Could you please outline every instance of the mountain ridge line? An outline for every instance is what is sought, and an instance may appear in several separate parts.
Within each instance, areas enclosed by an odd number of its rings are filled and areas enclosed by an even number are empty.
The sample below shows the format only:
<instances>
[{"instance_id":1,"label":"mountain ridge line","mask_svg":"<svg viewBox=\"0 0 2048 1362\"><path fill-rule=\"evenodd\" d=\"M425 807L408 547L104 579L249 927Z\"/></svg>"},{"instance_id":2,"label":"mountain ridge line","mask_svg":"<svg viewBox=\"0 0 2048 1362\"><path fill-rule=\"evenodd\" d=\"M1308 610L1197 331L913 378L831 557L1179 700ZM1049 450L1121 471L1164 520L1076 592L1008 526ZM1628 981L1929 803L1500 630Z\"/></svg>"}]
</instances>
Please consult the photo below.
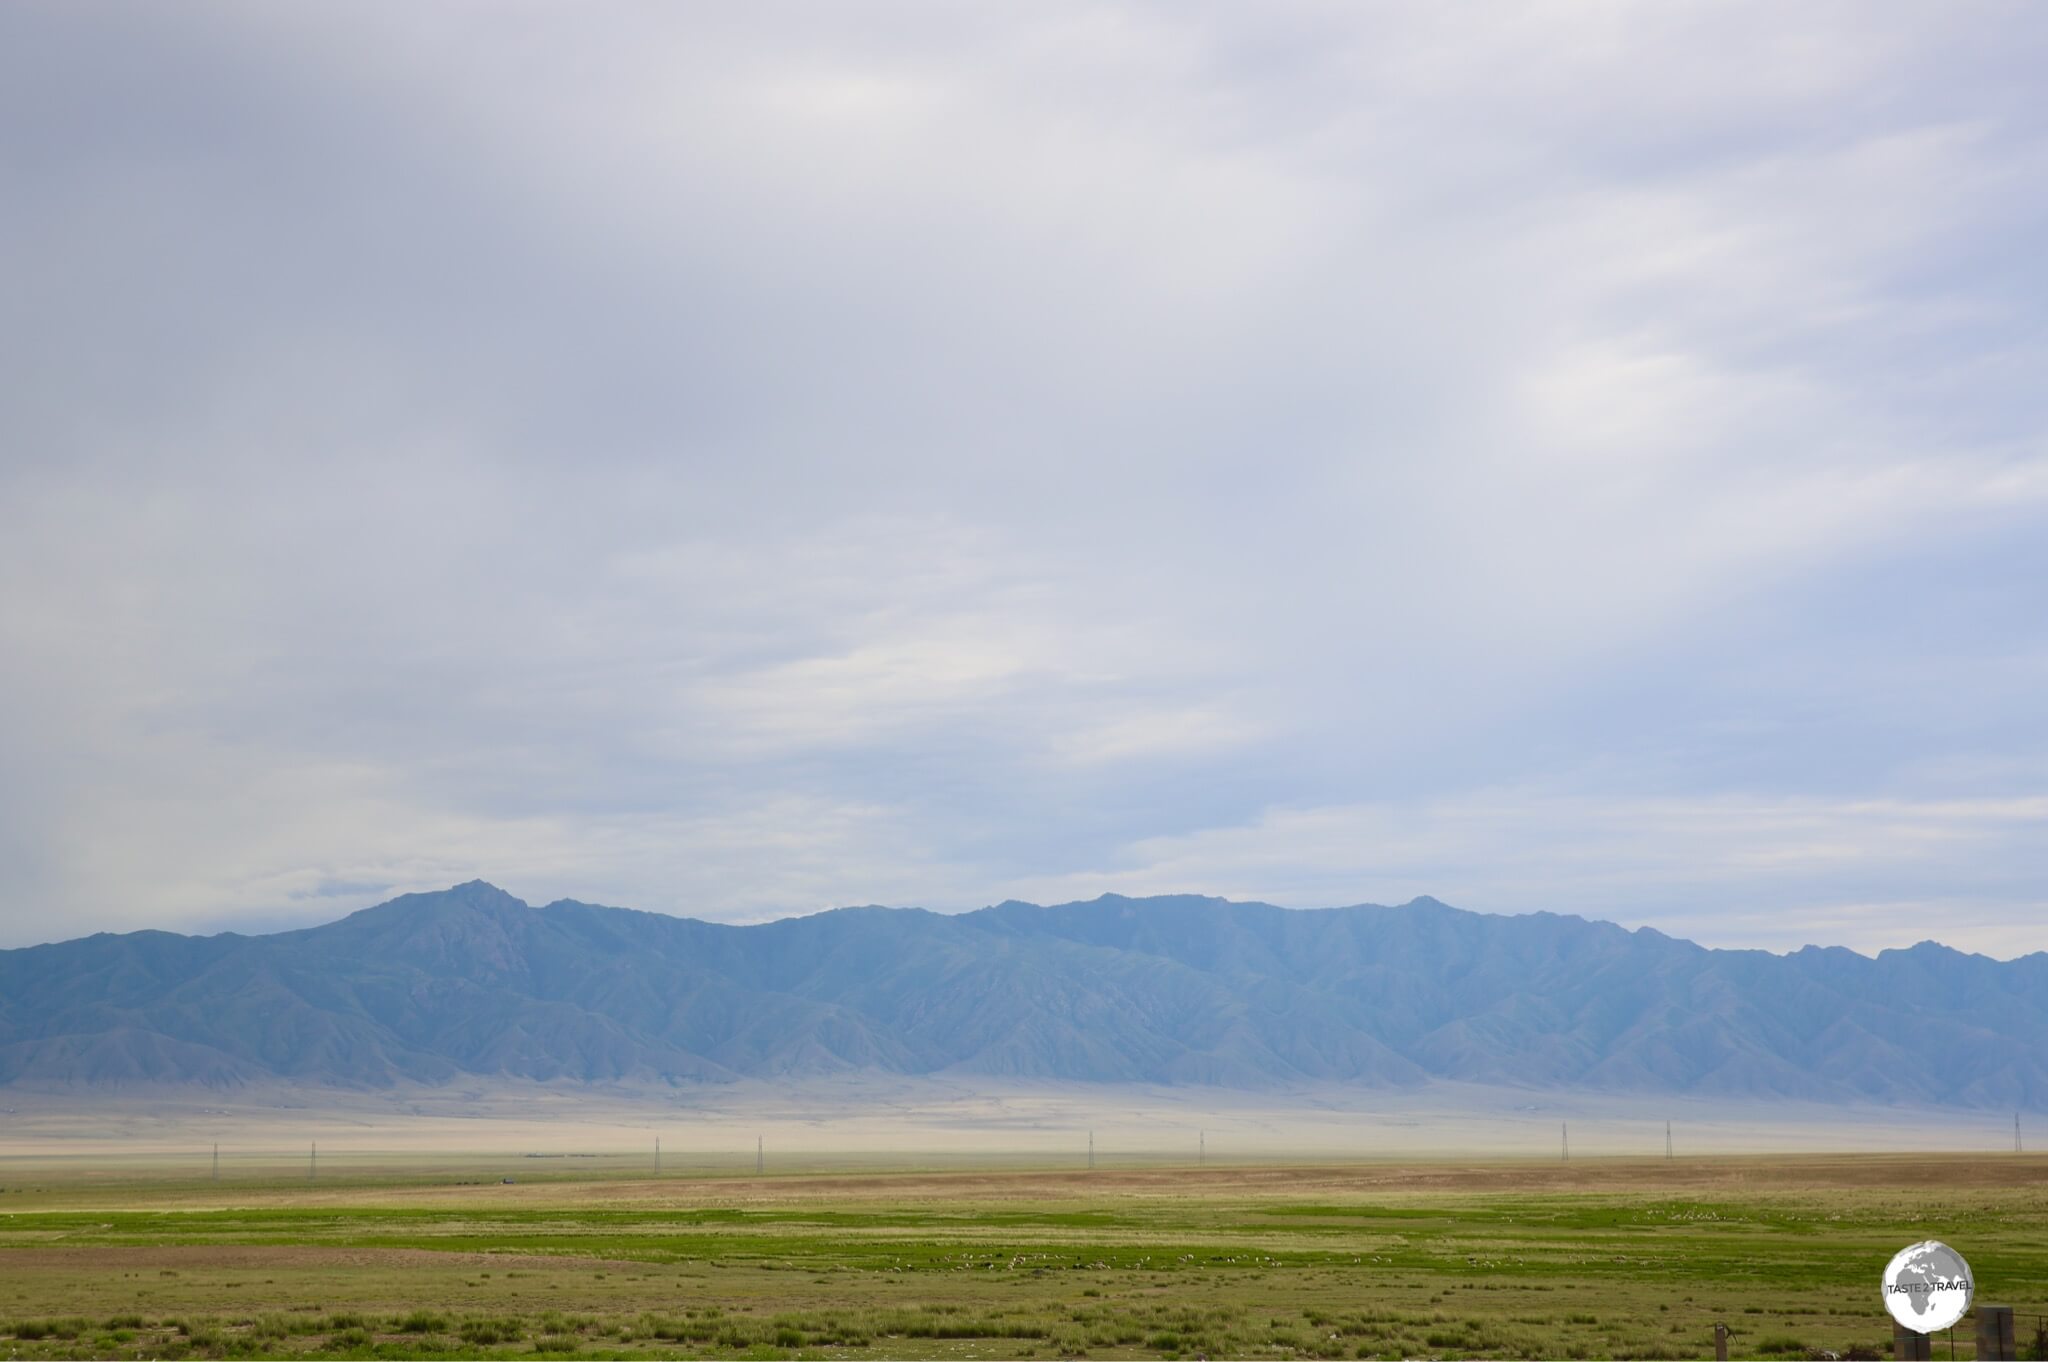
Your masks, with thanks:
<instances>
[{"instance_id":1,"label":"mountain ridge line","mask_svg":"<svg viewBox=\"0 0 2048 1362\"><path fill-rule=\"evenodd\" d=\"M1732 951L1568 914L1474 914L1423 895L1403 905L1297 909L1189 895L1036 905L1010 901L958 914L867 905L754 924L728 924L561 899L536 907L476 879L446 890L404 895L325 924L265 935L111 932L0 952L0 1082L183 1083L229 1088L275 1079L359 1089L472 1077L692 1083L858 1072L1260 1089L1314 1081L1398 1088L1440 1079L1542 1088L2037 1109L2048 1105L2048 952L2001 961L1929 942L1868 957L1842 947Z\"/></svg>"}]
</instances>

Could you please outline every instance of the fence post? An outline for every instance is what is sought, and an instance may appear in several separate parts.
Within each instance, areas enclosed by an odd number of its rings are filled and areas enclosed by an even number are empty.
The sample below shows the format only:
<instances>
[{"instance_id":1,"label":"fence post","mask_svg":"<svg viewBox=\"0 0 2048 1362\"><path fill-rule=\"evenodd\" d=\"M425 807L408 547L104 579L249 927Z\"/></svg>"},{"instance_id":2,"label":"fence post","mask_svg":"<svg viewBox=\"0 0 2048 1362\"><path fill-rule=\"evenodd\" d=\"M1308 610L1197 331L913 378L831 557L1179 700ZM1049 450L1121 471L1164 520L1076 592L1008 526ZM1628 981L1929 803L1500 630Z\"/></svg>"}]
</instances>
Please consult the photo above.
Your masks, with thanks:
<instances>
[{"instance_id":1,"label":"fence post","mask_svg":"<svg viewBox=\"0 0 2048 1362\"><path fill-rule=\"evenodd\" d=\"M1714 1327L1714 1342L1716 1362L1728 1362L1729 1332L1728 1327L1723 1323L1717 1322Z\"/></svg>"},{"instance_id":2,"label":"fence post","mask_svg":"<svg viewBox=\"0 0 2048 1362\"><path fill-rule=\"evenodd\" d=\"M1976 1311L1976 1357L1982 1362L2015 1362L2018 1356L2013 1308L2008 1306L1980 1305Z\"/></svg>"}]
</instances>

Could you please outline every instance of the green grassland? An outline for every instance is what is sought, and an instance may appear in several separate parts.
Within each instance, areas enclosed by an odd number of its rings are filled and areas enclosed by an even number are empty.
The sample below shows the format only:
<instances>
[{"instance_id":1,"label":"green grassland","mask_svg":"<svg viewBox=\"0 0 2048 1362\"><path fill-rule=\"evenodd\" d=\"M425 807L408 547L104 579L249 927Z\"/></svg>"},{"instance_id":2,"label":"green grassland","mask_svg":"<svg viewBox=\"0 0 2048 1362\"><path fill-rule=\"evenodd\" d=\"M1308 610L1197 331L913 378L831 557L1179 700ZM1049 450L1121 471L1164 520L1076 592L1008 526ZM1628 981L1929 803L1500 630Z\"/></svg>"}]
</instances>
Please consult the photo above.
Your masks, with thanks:
<instances>
[{"instance_id":1,"label":"green grassland","mask_svg":"<svg viewBox=\"0 0 2048 1362\"><path fill-rule=\"evenodd\" d=\"M2048 1158L1900 1155L1506 1164L883 1172L644 1179L571 1169L506 1185L429 1169L342 1177L315 1189L283 1178L234 1184L1 1168L0 1213L0 1357L464 1356L1061 1358L1711 1357L1714 1322L1730 1325L1736 1356L1890 1355L1877 1278L1890 1254L1914 1240L1940 1236L1969 1257L1984 1300L2048 1314Z\"/></svg>"}]
</instances>

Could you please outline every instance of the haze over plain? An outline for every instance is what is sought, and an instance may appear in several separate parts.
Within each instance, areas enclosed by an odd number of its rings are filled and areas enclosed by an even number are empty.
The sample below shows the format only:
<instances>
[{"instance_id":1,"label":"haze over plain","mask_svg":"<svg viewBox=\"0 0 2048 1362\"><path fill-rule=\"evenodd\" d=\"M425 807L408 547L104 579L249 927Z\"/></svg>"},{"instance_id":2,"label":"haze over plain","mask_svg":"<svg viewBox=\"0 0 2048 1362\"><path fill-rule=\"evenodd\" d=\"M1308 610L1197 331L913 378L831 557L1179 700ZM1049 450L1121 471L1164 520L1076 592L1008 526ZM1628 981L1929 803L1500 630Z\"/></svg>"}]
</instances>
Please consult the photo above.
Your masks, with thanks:
<instances>
[{"instance_id":1,"label":"haze over plain","mask_svg":"<svg viewBox=\"0 0 2048 1362\"><path fill-rule=\"evenodd\" d=\"M185 931L305 926L407 891L487 876L536 903L568 896L741 922L866 901L937 908L1184 891L1307 906L1436 897L1471 909L1575 912L1723 946L1900 948L1926 938L2006 957L2037 949L2048 860L2048 477L2041 298L2048 121L2038 89L2048 14L2029 5L1718 7L809 9L189 7L144 11L17 3L0 10L0 270L0 946L150 926Z\"/></svg>"}]
</instances>

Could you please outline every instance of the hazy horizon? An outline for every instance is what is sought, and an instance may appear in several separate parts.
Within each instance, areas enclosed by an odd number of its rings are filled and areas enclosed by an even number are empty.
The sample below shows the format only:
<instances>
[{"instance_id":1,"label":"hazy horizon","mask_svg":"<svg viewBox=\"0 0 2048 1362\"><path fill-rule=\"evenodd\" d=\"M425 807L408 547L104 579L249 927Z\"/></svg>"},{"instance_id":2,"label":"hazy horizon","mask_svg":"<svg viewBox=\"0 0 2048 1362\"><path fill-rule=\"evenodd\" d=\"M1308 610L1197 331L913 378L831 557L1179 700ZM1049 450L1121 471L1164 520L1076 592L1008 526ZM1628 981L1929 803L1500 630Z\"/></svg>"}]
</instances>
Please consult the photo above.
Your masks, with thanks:
<instances>
[{"instance_id":1,"label":"hazy horizon","mask_svg":"<svg viewBox=\"0 0 2048 1362\"><path fill-rule=\"evenodd\" d=\"M195 1162L218 1142L228 1175L298 1170L313 1139L331 1170L389 1168L396 1159L582 1152L605 1157L604 1176L618 1176L617 1161L646 1159L659 1135L667 1173L750 1171L758 1135L777 1173L843 1162L883 1166L932 1157L1052 1166L1084 1163L1090 1132L1103 1167L1211 1160L1560 1159L1560 1121L1569 1124L1574 1159L1661 1157L1667 1119L1684 1157L1749 1154L1940 1151L2010 1153L2010 1114L1910 1106L1577 1093L1441 1082L1408 1092L1325 1085L1258 1094L1196 1086L1002 1082L862 1075L841 1079L650 1087L481 1082L380 1092L278 1085L235 1092L8 1087L6 1167L126 1165L181 1156Z\"/></svg>"}]
</instances>

